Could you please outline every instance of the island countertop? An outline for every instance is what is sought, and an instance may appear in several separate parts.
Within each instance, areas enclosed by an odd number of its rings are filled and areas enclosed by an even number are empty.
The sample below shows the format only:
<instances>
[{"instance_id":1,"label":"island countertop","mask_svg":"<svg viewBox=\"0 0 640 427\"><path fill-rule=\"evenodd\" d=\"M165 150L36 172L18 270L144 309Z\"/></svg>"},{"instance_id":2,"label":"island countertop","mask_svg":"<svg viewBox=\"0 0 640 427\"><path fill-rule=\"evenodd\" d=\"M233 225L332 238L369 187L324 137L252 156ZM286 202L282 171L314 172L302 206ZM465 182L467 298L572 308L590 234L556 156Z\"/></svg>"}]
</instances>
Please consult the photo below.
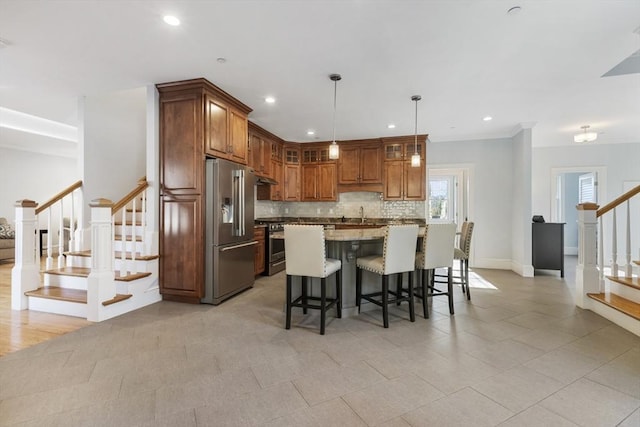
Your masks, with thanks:
<instances>
[{"instance_id":1,"label":"island countertop","mask_svg":"<svg viewBox=\"0 0 640 427\"><path fill-rule=\"evenodd\" d=\"M330 241L355 241L378 240L384 238L385 228L363 228L343 229L337 230L329 229L325 230L325 240ZM277 232L270 235L273 238L280 239L284 239L284 232ZM424 237L425 227L419 227L418 237Z\"/></svg>"}]
</instances>

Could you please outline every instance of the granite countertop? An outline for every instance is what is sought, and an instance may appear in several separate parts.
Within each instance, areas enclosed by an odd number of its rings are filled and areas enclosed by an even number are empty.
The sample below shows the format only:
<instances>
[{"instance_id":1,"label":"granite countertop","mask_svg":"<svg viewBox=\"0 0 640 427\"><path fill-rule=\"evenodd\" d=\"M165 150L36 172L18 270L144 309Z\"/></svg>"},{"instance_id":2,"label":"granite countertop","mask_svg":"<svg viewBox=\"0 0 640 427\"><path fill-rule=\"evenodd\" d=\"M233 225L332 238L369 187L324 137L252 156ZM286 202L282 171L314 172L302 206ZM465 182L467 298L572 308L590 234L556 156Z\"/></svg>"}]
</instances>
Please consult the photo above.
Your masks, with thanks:
<instances>
[{"instance_id":1,"label":"granite countertop","mask_svg":"<svg viewBox=\"0 0 640 427\"><path fill-rule=\"evenodd\" d=\"M364 228L360 229L354 228L353 229L335 230L325 230L325 240L330 241L355 241L374 240L383 239L385 233L383 228ZM284 239L284 232L271 233L271 238ZM423 237L425 229L424 227L419 227L418 237Z\"/></svg>"},{"instance_id":2,"label":"granite countertop","mask_svg":"<svg viewBox=\"0 0 640 427\"><path fill-rule=\"evenodd\" d=\"M400 218L396 219L384 218L365 218L365 222L362 222L361 218L329 217L274 217L272 218L256 218L255 222L264 221L278 221L286 223L303 224L314 224L329 225L333 224L364 225L378 225L382 226L390 224L411 224L416 223L422 225L426 223L425 218Z\"/></svg>"}]
</instances>

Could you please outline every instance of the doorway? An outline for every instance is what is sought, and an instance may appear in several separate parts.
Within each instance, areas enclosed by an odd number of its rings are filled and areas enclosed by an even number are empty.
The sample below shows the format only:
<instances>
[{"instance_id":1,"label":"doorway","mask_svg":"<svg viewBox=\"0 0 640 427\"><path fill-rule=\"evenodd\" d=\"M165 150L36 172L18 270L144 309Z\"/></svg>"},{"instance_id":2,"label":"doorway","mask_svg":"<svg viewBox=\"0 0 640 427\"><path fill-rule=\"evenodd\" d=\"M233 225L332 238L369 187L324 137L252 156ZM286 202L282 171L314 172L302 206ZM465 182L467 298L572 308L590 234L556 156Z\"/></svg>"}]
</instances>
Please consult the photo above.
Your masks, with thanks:
<instances>
[{"instance_id":1,"label":"doorway","mask_svg":"<svg viewBox=\"0 0 640 427\"><path fill-rule=\"evenodd\" d=\"M471 172L470 168L462 167L438 167L428 169L427 186L428 191L427 202L425 208L427 221L432 223L443 222L453 222L457 224L459 231L463 222L467 220L471 215L470 195L471 181Z\"/></svg>"},{"instance_id":2,"label":"doorway","mask_svg":"<svg viewBox=\"0 0 640 427\"><path fill-rule=\"evenodd\" d=\"M565 223L564 232L565 255L578 255L578 229L576 204L588 202L599 203L605 200L606 180L606 167L572 167L570 168L552 168L551 215L551 222Z\"/></svg>"}]
</instances>

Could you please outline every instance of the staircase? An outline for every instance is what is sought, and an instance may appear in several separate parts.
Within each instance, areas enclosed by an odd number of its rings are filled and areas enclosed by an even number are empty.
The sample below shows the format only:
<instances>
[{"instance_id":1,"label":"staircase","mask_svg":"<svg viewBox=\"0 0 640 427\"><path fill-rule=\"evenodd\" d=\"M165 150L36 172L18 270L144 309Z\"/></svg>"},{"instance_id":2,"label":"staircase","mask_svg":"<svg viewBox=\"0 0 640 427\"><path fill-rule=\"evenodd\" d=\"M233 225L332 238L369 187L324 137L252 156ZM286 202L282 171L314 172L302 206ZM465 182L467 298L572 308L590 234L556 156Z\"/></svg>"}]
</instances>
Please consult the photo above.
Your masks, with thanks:
<instances>
[{"instance_id":1,"label":"staircase","mask_svg":"<svg viewBox=\"0 0 640 427\"><path fill-rule=\"evenodd\" d=\"M21 248L16 247L16 265L12 274L12 308L33 310L86 318L91 321L100 321L115 317L161 300L158 284L158 254L150 254L149 233L146 226L146 193L148 186L146 180L141 180L134 190L114 205L109 200L99 199L91 203L91 231L91 249L79 250L82 246L79 238L76 245L69 244L69 251L62 252L63 243L59 243L57 268L53 266L50 242L47 252L46 268L42 273L42 280L34 284L33 266L40 265L33 260L36 249L29 238L23 240ZM21 229L23 237L31 235L30 224L39 222L29 220L30 212L35 206L22 206L17 208L17 231ZM72 236L78 231L72 230Z\"/></svg>"},{"instance_id":2,"label":"staircase","mask_svg":"<svg viewBox=\"0 0 640 427\"><path fill-rule=\"evenodd\" d=\"M602 208L592 203L579 205L579 256L576 281L576 305L593 311L635 334L640 336L640 280L638 276L639 260L631 260L631 239L632 215L630 200L640 192L640 186L637 186ZM617 208L624 204L626 212L626 229L621 233L624 237L624 264L619 267L618 244ZM605 245L611 243L611 263L606 267L604 253ZM605 242L604 224L606 218L611 224L610 242Z\"/></svg>"}]
</instances>

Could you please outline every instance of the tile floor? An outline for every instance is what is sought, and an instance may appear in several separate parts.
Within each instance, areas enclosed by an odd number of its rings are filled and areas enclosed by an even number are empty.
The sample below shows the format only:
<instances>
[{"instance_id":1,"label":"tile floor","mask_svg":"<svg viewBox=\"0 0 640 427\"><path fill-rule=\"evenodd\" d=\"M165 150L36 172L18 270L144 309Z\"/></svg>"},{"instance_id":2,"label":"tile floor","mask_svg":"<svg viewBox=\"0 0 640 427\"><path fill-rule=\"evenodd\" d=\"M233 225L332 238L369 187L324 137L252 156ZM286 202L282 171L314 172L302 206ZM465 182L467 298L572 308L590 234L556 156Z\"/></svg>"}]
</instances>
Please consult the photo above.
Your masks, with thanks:
<instances>
[{"instance_id":1,"label":"tile floor","mask_svg":"<svg viewBox=\"0 0 640 427\"><path fill-rule=\"evenodd\" d=\"M325 337L318 334L316 316L295 315L292 330L283 330L284 275L260 279L252 289L217 307L163 302L106 322L89 326L23 350L0 357L0 425L41 426L360 426L640 426L640 338L573 304L573 278L560 279L555 273L525 279L507 271L476 270L473 277L471 302L466 302L457 288L455 316L449 317L445 299L435 300L433 317L410 323L405 309L392 309L390 329L382 329L380 311L371 311L354 318L330 319Z\"/></svg>"}]
</instances>

